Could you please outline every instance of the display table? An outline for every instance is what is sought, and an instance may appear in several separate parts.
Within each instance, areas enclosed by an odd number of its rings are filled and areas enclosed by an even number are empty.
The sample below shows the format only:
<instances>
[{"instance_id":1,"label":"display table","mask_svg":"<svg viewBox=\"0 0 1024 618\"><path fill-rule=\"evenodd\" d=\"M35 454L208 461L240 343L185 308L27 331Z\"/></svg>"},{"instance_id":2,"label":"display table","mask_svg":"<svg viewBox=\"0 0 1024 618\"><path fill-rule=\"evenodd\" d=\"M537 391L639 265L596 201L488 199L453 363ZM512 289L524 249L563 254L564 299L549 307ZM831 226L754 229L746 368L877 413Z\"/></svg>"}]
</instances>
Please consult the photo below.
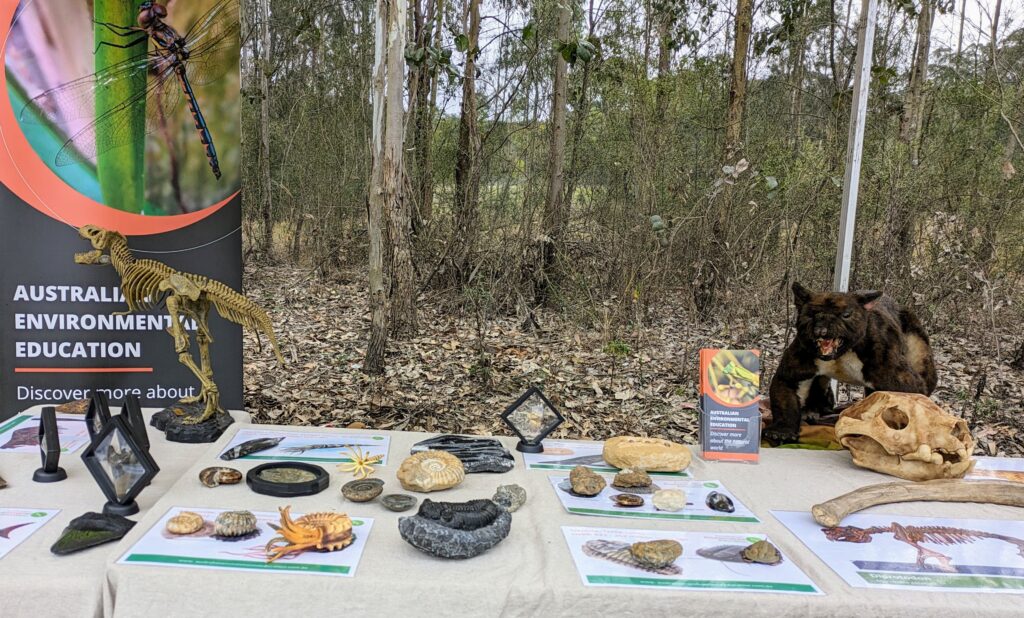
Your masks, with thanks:
<instances>
[{"instance_id":1,"label":"display table","mask_svg":"<svg viewBox=\"0 0 1024 618\"><path fill-rule=\"evenodd\" d=\"M70 520L88 511L100 512L106 500L80 458L84 447L74 453L62 455L60 464L67 472L68 478L60 482L47 484L32 482L32 473L41 463L37 453L0 453L0 475L8 482L8 487L0 490L0 505L11 507L46 508L61 509L59 514L0 561L0 616L96 616L102 613L102 586L105 564L118 545L113 543L63 557L54 556L49 550ZM129 518L138 521L199 457L209 449L210 444L181 444L168 442L158 430L147 426L151 445L151 452L161 469L150 486L143 490L137 499L141 512ZM245 412L231 412L237 422L247 423L251 418ZM36 406L24 412L37 415L43 406ZM144 409L147 420L160 409Z\"/></svg>"},{"instance_id":2,"label":"display table","mask_svg":"<svg viewBox=\"0 0 1024 618\"><path fill-rule=\"evenodd\" d=\"M560 473L526 469L518 452L516 469L504 474L471 474L456 489L417 497L448 501L490 497L498 484L519 483L530 493L526 505L514 514L511 533L502 543L479 557L462 561L442 561L421 553L400 539L396 521L403 514L386 511L378 502L358 504L342 500L339 487L352 477L325 465L331 474L331 487L316 496L286 499L253 494L244 484L208 489L196 480L200 469L218 463L216 456L242 424L229 429L148 512L137 527L108 556L103 608L107 615L124 616L165 615L170 607L177 615L428 616L527 616L716 615L901 616L921 614L1010 615L1021 612L1022 597L1004 594L979 595L851 589L770 514L770 510L808 510L814 504L864 485L893 479L851 466L848 453L766 449L759 465L711 464L695 459L691 471L697 479L720 480L764 521L760 524L681 522L603 518L566 514L546 477ZM117 559L171 507L204 507L272 511L290 503L297 512L337 510L376 519L357 573L354 578L116 564ZM560 529L562 525L651 529L766 533L826 594L822 596L583 587ZM881 506L871 512L965 518L1020 519L1024 513L1019 509L989 505L942 504ZM374 474L387 482L383 493L402 492L394 474L412 444L431 434L375 432L391 435L389 462ZM232 464L244 472L260 462L236 461ZM501 439L511 450L515 441Z\"/></svg>"}]
</instances>

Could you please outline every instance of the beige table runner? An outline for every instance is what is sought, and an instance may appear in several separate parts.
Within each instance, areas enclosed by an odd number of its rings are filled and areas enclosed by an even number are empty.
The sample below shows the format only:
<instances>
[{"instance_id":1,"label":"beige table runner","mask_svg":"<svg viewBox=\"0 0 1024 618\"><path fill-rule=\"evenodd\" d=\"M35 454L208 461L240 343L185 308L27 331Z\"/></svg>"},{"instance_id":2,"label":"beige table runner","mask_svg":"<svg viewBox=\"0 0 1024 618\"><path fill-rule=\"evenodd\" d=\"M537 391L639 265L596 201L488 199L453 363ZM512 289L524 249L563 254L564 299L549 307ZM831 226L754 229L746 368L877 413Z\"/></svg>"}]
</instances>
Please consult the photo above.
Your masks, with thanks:
<instances>
[{"instance_id":1,"label":"beige table runner","mask_svg":"<svg viewBox=\"0 0 1024 618\"><path fill-rule=\"evenodd\" d=\"M331 473L331 486L319 495L286 500L255 494L242 485L209 489L198 484L198 470L217 463L216 456L231 437L232 428L190 468L110 556L104 598L104 613L119 616L163 615L171 608L178 615L315 616L582 616L671 615L806 616L1011 615L1024 607L1022 596L998 594L980 595L851 589L768 513L772 510L808 510L811 505L857 487L892 479L852 467L846 453L781 450L764 450L761 465L706 463L696 459L691 469L696 479L720 480L762 519L762 524L730 524L698 521L672 522L570 515L563 510L547 478L559 472L526 470L518 452L516 469L504 474L472 474L456 489L417 497L451 501L490 497L498 484L519 483L530 493L527 505L514 514L510 537L486 554L467 561L443 561L418 552L398 536L397 515L377 503L355 504L340 498L340 486L351 477L325 465ZM120 565L114 563L169 507L184 506L270 511L290 502L296 511L339 510L376 520L355 578L252 572L216 571L144 565ZM590 588L582 586L561 531L562 525L651 529L767 533L828 596ZM873 512L941 517L1015 519L1024 515L1019 509L989 505L921 504L880 507ZM392 437L388 466L378 468L377 476L385 480L385 493L402 491L394 474L412 444L431 434L386 432ZM236 466L244 472L262 462L239 461ZM511 450L515 440L501 438ZM328 430L344 436L346 430Z\"/></svg>"}]
</instances>

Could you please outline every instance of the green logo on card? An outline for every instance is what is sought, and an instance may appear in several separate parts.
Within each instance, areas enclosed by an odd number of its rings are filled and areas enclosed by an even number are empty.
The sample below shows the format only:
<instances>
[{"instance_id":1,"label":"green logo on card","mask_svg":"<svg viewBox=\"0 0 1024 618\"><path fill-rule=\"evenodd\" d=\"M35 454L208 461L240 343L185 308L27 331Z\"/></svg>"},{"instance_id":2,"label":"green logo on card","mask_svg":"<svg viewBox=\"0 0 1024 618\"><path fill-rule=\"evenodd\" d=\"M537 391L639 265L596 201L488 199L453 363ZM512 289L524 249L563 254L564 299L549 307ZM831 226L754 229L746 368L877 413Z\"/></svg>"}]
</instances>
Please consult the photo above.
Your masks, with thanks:
<instances>
[{"instance_id":1,"label":"green logo on card","mask_svg":"<svg viewBox=\"0 0 1024 618\"><path fill-rule=\"evenodd\" d=\"M702 485L707 488L717 488L719 485L715 483L710 482L706 482Z\"/></svg>"},{"instance_id":2,"label":"green logo on card","mask_svg":"<svg viewBox=\"0 0 1024 618\"><path fill-rule=\"evenodd\" d=\"M34 512L29 516L37 518L44 517L47 515L45 512Z\"/></svg>"},{"instance_id":3,"label":"green logo on card","mask_svg":"<svg viewBox=\"0 0 1024 618\"><path fill-rule=\"evenodd\" d=\"M383 436L382 436L373 436L372 439L380 441L385 439L384 438Z\"/></svg>"},{"instance_id":4,"label":"green logo on card","mask_svg":"<svg viewBox=\"0 0 1024 618\"><path fill-rule=\"evenodd\" d=\"M352 520L352 525L355 526L360 526L364 524L365 523L361 520Z\"/></svg>"}]
</instances>

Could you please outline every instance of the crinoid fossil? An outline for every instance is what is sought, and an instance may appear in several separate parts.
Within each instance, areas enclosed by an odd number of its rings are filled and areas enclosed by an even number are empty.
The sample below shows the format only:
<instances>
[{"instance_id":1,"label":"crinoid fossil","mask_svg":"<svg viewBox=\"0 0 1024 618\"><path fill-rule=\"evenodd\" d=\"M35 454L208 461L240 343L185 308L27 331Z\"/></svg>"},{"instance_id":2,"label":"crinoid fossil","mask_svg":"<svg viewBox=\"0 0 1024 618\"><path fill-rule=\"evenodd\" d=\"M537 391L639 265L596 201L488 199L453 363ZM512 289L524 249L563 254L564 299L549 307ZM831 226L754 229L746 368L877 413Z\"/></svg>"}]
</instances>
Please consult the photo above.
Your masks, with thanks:
<instances>
[{"instance_id":1,"label":"crinoid fossil","mask_svg":"<svg viewBox=\"0 0 1024 618\"><path fill-rule=\"evenodd\" d=\"M462 463L459 458L447 452L430 450L414 454L404 460L398 470L397 477L403 488L410 491L427 492L442 490L456 486L465 479L465 471Z\"/></svg>"},{"instance_id":2,"label":"crinoid fossil","mask_svg":"<svg viewBox=\"0 0 1024 618\"><path fill-rule=\"evenodd\" d=\"M332 512L315 512L304 515L294 520L290 518L290 506L280 508L281 526L270 524L279 535L270 540L265 547L268 564L286 555L310 550L325 551L335 551L345 548L353 542L354 538L351 520L347 514Z\"/></svg>"},{"instance_id":3,"label":"crinoid fossil","mask_svg":"<svg viewBox=\"0 0 1024 618\"><path fill-rule=\"evenodd\" d=\"M399 531L402 538L421 551L441 558L462 559L474 557L495 546L509 534L512 517L508 511L488 498L459 503L437 502L426 499L421 505L417 515L399 518Z\"/></svg>"},{"instance_id":4,"label":"crinoid fossil","mask_svg":"<svg viewBox=\"0 0 1024 618\"><path fill-rule=\"evenodd\" d=\"M682 569L673 563L663 567L656 568L643 564L632 555L631 544L600 539L594 539L584 543L582 550L585 555L638 569L643 571L660 575L678 575L682 573Z\"/></svg>"},{"instance_id":5,"label":"crinoid fossil","mask_svg":"<svg viewBox=\"0 0 1024 618\"><path fill-rule=\"evenodd\" d=\"M343 472L351 472L356 479L366 479L375 471L373 466L380 463L383 459L383 454L370 456L364 453L358 445L347 449L347 456L351 461L339 464L338 469Z\"/></svg>"}]
</instances>

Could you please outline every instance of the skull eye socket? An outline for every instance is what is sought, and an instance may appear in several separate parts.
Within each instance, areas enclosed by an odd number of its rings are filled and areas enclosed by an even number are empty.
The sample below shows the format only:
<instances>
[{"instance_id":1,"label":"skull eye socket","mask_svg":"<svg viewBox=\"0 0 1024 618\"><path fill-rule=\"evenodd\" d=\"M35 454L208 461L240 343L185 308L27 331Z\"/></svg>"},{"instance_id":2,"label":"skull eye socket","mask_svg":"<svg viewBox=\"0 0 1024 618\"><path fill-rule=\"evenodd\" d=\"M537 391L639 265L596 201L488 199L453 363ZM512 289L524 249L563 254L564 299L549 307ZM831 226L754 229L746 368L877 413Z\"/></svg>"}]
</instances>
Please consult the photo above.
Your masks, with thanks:
<instances>
[{"instance_id":1,"label":"skull eye socket","mask_svg":"<svg viewBox=\"0 0 1024 618\"><path fill-rule=\"evenodd\" d=\"M881 414L882 421L890 428L894 430L903 430L909 425L909 418L906 413L895 407L888 407Z\"/></svg>"}]
</instances>

